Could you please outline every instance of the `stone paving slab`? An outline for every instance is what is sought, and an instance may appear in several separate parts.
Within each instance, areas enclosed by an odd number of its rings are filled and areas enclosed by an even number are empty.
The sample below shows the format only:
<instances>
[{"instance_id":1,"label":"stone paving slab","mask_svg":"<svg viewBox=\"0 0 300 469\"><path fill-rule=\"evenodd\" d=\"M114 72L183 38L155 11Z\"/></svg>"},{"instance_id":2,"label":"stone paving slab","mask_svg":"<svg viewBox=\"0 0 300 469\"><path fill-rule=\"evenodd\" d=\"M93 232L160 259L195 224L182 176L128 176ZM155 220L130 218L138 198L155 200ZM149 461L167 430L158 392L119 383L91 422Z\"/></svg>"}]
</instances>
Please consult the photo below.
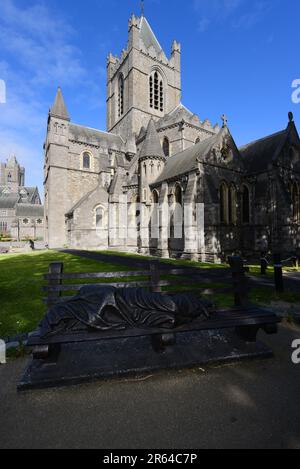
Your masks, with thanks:
<instances>
[{"instance_id":1,"label":"stone paving slab","mask_svg":"<svg viewBox=\"0 0 300 469\"><path fill-rule=\"evenodd\" d=\"M134 379L110 380L88 385L17 394L16 385L27 363L25 358L0 367L0 448L85 448L124 449L147 448L151 449L232 448L300 448L300 365L294 365L291 360L291 344L294 339L300 339L300 328L283 324L278 335L268 337L263 334L259 337L270 346L275 353L275 359L246 362L211 368L196 368L191 371L162 373Z\"/></svg>"}]
</instances>

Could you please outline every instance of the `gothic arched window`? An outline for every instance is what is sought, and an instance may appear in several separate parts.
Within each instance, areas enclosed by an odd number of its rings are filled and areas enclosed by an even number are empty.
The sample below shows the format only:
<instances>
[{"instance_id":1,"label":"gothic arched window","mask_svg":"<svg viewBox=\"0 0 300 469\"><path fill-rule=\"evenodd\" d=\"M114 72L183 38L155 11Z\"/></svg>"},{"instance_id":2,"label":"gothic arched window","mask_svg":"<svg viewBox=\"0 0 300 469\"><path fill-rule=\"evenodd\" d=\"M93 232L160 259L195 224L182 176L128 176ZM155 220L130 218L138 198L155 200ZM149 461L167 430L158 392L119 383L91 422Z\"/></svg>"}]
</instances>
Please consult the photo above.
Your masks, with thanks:
<instances>
[{"instance_id":1,"label":"gothic arched window","mask_svg":"<svg viewBox=\"0 0 300 469\"><path fill-rule=\"evenodd\" d=\"M86 152L84 152L82 156L82 165L83 169L90 169L91 167L91 157L90 153Z\"/></svg>"},{"instance_id":2,"label":"gothic arched window","mask_svg":"<svg viewBox=\"0 0 300 469\"><path fill-rule=\"evenodd\" d=\"M242 191L242 222L243 224L247 224L250 223L250 194L249 189L248 187L244 185Z\"/></svg>"},{"instance_id":3,"label":"gothic arched window","mask_svg":"<svg viewBox=\"0 0 300 469\"><path fill-rule=\"evenodd\" d=\"M163 112L164 110L164 86L162 77L158 71L153 71L149 78L149 98L150 108Z\"/></svg>"},{"instance_id":4,"label":"gothic arched window","mask_svg":"<svg viewBox=\"0 0 300 469\"><path fill-rule=\"evenodd\" d=\"M12 182L12 176L10 172L7 177L7 179L8 183Z\"/></svg>"},{"instance_id":5,"label":"gothic arched window","mask_svg":"<svg viewBox=\"0 0 300 469\"><path fill-rule=\"evenodd\" d=\"M95 209L95 221L96 229L98 229L103 228L104 218L104 211L103 207L100 206Z\"/></svg>"},{"instance_id":6,"label":"gothic arched window","mask_svg":"<svg viewBox=\"0 0 300 469\"><path fill-rule=\"evenodd\" d=\"M180 186L176 184L175 193L175 203L176 203L172 222L174 223L171 223L171 228L173 232L172 234L175 239L182 239L183 235L183 218L184 220L183 211L183 199L182 190Z\"/></svg>"},{"instance_id":7,"label":"gothic arched window","mask_svg":"<svg viewBox=\"0 0 300 469\"><path fill-rule=\"evenodd\" d=\"M152 193L152 198L153 204L158 204L159 202L159 196L157 190L154 190Z\"/></svg>"},{"instance_id":8,"label":"gothic arched window","mask_svg":"<svg viewBox=\"0 0 300 469\"><path fill-rule=\"evenodd\" d=\"M170 145L169 140L166 136L163 141L163 150L164 154L166 157L170 156Z\"/></svg>"},{"instance_id":9,"label":"gothic arched window","mask_svg":"<svg viewBox=\"0 0 300 469\"><path fill-rule=\"evenodd\" d=\"M0 234L7 234L7 226L8 228L7 222L1 221L0 224Z\"/></svg>"},{"instance_id":10,"label":"gothic arched window","mask_svg":"<svg viewBox=\"0 0 300 469\"><path fill-rule=\"evenodd\" d=\"M229 201L228 187L226 183L225 182L221 184L220 191L220 219L221 223L226 224L228 224L229 219L228 214L228 199Z\"/></svg>"},{"instance_id":11,"label":"gothic arched window","mask_svg":"<svg viewBox=\"0 0 300 469\"><path fill-rule=\"evenodd\" d=\"M195 144L201 143L200 142L200 137L196 137L198 138L196 139Z\"/></svg>"},{"instance_id":12,"label":"gothic arched window","mask_svg":"<svg viewBox=\"0 0 300 469\"><path fill-rule=\"evenodd\" d=\"M294 182L292 185L292 205L293 221L296 223L298 223L300 219L300 215L299 211L300 207L299 200L299 188L297 184L297 183Z\"/></svg>"},{"instance_id":13,"label":"gothic arched window","mask_svg":"<svg viewBox=\"0 0 300 469\"><path fill-rule=\"evenodd\" d=\"M228 215L229 223L234 224L236 224L237 220L237 194L236 189L234 185L231 185L231 186L228 192Z\"/></svg>"},{"instance_id":14,"label":"gothic arched window","mask_svg":"<svg viewBox=\"0 0 300 469\"><path fill-rule=\"evenodd\" d=\"M152 193L152 212L150 220L150 235L151 239L156 239L156 241L159 237L159 195L156 189Z\"/></svg>"},{"instance_id":15,"label":"gothic arched window","mask_svg":"<svg viewBox=\"0 0 300 469\"><path fill-rule=\"evenodd\" d=\"M150 108L153 108L153 98L154 100L153 91L153 77L152 74L149 78L149 94L150 92L149 96Z\"/></svg>"},{"instance_id":16,"label":"gothic arched window","mask_svg":"<svg viewBox=\"0 0 300 469\"><path fill-rule=\"evenodd\" d=\"M122 73L119 77L118 86L118 117L121 117L124 113L124 79Z\"/></svg>"},{"instance_id":17,"label":"gothic arched window","mask_svg":"<svg viewBox=\"0 0 300 469\"><path fill-rule=\"evenodd\" d=\"M175 194L175 200L176 204L182 205L182 191L180 186L178 185L176 185Z\"/></svg>"}]
</instances>

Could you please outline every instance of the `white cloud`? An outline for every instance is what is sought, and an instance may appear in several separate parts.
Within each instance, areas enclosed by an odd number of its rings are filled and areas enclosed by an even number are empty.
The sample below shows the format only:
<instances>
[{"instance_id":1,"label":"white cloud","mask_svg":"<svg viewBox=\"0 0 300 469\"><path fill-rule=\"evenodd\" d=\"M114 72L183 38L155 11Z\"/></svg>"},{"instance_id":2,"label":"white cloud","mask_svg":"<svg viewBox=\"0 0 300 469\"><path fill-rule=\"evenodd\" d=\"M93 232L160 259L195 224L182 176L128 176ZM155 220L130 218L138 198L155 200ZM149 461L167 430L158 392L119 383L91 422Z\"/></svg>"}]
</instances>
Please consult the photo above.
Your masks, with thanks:
<instances>
[{"instance_id":1,"label":"white cloud","mask_svg":"<svg viewBox=\"0 0 300 469\"><path fill-rule=\"evenodd\" d=\"M85 70L81 64L81 56L80 51L73 46L70 41L73 33L71 27L60 18L56 19L50 13L46 7L38 4L24 9L17 8L13 0L1 0L0 37L1 46L3 51L12 54L26 73L31 72L31 80L34 85L46 85L54 82L63 85L70 82L71 75L73 85L85 78L86 74Z\"/></svg>"},{"instance_id":2,"label":"white cloud","mask_svg":"<svg viewBox=\"0 0 300 469\"><path fill-rule=\"evenodd\" d=\"M228 25L234 28L243 28L248 29L252 27L264 17L270 8L270 2L259 0L260 1L247 2L244 0L194 0L194 7L197 13L200 17L198 28L199 32L205 32L210 27L216 24L221 24L226 22Z\"/></svg>"},{"instance_id":3,"label":"white cloud","mask_svg":"<svg viewBox=\"0 0 300 469\"><path fill-rule=\"evenodd\" d=\"M51 5L41 4L38 0L33 4L21 8L16 0L0 0L0 79L5 80L7 92L7 104L0 104L0 160L7 158L10 153L15 153L21 164L27 167L27 183L32 184L36 183L42 189L43 171L43 145L46 129L47 111L51 104L48 100L49 91L53 91L53 100L56 86L75 89L78 106L84 102L87 109L94 109L101 106L95 97L100 95L99 70L95 70L91 73L87 73L81 51L74 44L76 37L76 33L67 21L61 16L61 12L51 11Z\"/></svg>"},{"instance_id":4,"label":"white cloud","mask_svg":"<svg viewBox=\"0 0 300 469\"><path fill-rule=\"evenodd\" d=\"M207 18L204 17L200 19L198 26L198 31L202 33L206 31L209 27L211 21Z\"/></svg>"},{"instance_id":5,"label":"white cloud","mask_svg":"<svg viewBox=\"0 0 300 469\"><path fill-rule=\"evenodd\" d=\"M262 1L257 1L259 2L254 3L251 10L242 15L232 23L235 28L250 29L253 27L263 19L271 8L270 3Z\"/></svg>"},{"instance_id":6,"label":"white cloud","mask_svg":"<svg viewBox=\"0 0 300 469\"><path fill-rule=\"evenodd\" d=\"M212 17L213 15L219 17L221 16L226 17L236 10L245 0L194 0L194 6L195 10L202 14Z\"/></svg>"}]
</instances>

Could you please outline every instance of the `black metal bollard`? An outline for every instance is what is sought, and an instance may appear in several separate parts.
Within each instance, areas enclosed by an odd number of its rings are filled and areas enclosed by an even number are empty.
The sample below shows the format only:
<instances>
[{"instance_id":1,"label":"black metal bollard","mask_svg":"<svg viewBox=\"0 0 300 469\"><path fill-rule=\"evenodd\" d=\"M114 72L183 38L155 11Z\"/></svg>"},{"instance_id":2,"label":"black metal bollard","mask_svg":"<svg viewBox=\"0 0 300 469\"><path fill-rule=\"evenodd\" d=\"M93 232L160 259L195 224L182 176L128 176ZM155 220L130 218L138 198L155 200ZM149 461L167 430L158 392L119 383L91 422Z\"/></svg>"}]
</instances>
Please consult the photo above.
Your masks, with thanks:
<instances>
[{"instance_id":1,"label":"black metal bollard","mask_svg":"<svg viewBox=\"0 0 300 469\"><path fill-rule=\"evenodd\" d=\"M277 293L283 293L284 291L283 275L282 270L281 254L279 253L275 253L273 257L274 259L274 272L275 288Z\"/></svg>"},{"instance_id":2,"label":"black metal bollard","mask_svg":"<svg viewBox=\"0 0 300 469\"><path fill-rule=\"evenodd\" d=\"M231 268L232 272L234 292L234 296L235 306L238 307L245 306L245 307L249 305L248 296L248 280L245 274L245 269L242 257L237 256L233 256L228 258L229 264Z\"/></svg>"}]
</instances>

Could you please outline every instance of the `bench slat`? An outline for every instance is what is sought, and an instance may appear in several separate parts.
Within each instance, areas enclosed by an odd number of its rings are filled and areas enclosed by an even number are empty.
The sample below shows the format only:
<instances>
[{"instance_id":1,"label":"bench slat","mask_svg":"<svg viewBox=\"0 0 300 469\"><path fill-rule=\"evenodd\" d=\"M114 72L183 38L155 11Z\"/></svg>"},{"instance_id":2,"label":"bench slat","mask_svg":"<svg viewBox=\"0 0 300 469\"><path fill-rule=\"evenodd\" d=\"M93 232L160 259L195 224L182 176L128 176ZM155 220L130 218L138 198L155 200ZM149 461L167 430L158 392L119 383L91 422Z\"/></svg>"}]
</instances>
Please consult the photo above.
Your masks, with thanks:
<instances>
[{"instance_id":1,"label":"bench slat","mask_svg":"<svg viewBox=\"0 0 300 469\"><path fill-rule=\"evenodd\" d=\"M45 280L56 279L62 279L60 280L69 279L87 279L92 278L90 279L104 278L102 279L109 278L115 278L134 277L141 276L146 277L150 277L150 273L148 269L148 271L133 271L111 272L85 273L67 273L59 275L49 274L45 274L44 277Z\"/></svg>"},{"instance_id":2,"label":"bench slat","mask_svg":"<svg viewBox=\"0 0 300 469\"><path fill-rule=\"evenodd\" d=\"M220 318L213 319L203 322L199 321L195 321L189 324L181 326L175 329L130 329L122 331L107 331L75 333L68 333L54 336L50 336L43 340L37 334L33 334L29 337L28 346L58 344L80 342L87 342L101 340L106 340L128 338L143 336L147 336L159 334L174 334L190 332L196 332L204 330L214 330L256 325L261 326L278 323L282 320L274 314L270 312L253 310L250 314L248 313L239 318L230 317L231 312L223 313Z\"/></svg>"},{"instance_id":3,"label":"bench slat","mask_svg":"<svg viewBox=\"0 0 300 469\"><path fill-rule=\"evenodd\" d=\"M82 287L95 286L99 287L110 286L117 288L129 288L150 287L153 285L152 282L147 281L143 282L140 282L130 282L106 283L98 284L100 283L78 284L77 285L71 284L67 284L55 286L44 286L43 291L53 292L68 291L79 291ZM162 287L171 285L170 281L160 281L158 285Z\"/></svg>"},{"instance_id":4,"label":"bench slat","mask_svg":"<svg viewBox=\"0 0 300 469\"><path fill-rule=\"evenodd\" d=\"M109 278L113 278L136 277L140 276L143 277L150 277L151 274L149 270L147 271L132 271L110 272L86 273L65 273L56 275L54 274L45 274L44 277L45 280L57 280L78 279ZM193 270L187 269L166 269L164 270L159 270L160 275L188 276L192 275L195 277L204 275Z\"/></svg>"}]
</instances>

